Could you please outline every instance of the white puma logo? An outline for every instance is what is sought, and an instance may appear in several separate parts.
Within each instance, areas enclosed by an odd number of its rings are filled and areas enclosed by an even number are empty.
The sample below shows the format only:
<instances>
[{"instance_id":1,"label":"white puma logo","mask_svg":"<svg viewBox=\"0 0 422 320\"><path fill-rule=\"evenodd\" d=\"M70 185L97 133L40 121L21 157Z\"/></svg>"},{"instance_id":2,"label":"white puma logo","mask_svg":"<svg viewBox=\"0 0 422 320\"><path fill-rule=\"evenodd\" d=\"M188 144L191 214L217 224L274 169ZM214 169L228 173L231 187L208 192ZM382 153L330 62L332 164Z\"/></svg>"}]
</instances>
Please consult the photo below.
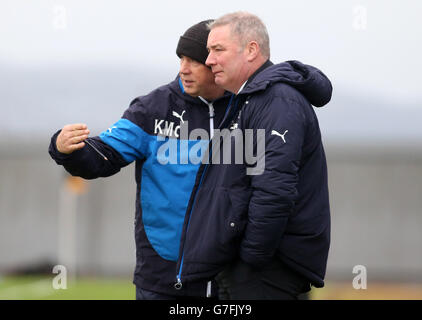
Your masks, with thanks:
<instances>
[{"instance_id":1,"label":"white puma logo","mask_svg":"<svg viewBox=\"0 0 422 320\"><path fill-rule=\"evenodd\" d=\"M276 135L281 137L284 143L286 143L286 141L284 137L288 131L289 130L284 130L286 131L282 134L281 134L278 132L274 130L272 130L271 135Z\"/></svg>"},{"instance_id":2,"label":"white puma logo","mask_svg":"<svg viewBox=\"0 0 422 320\"><path fill-rule=\"evenodd\" d=\"M182 113L180 116L177 112L173 111L172 114L172 115L180 119L182 124L183 122L184 124L183 115L185 112L185 111L184 109Z\"/></svg>"},{"instance_id":3,"label":"white puma logo","mask_svg":"<svg viewBox=\"0 0 422 320\"><path fill-rule=\"evenodd\" d=\"M108 128L108 132L111 133L113 132L111 131L115 128L118 128L115 126L110 127L112 128Z\"/></svg>"}]
</instances>

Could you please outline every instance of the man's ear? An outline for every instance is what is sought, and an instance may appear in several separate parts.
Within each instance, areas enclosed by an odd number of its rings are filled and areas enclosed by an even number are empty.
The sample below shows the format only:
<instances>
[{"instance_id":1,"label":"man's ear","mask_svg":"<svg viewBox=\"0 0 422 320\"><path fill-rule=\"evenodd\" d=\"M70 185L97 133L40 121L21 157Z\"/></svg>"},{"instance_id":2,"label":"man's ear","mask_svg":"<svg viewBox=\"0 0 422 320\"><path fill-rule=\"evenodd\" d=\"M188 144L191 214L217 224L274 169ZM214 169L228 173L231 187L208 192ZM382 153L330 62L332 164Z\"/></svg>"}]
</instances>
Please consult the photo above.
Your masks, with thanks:
<instances>
[{"instance_id":1,"label":"man's ear","mask_svg":"<svg viewBox=\"0 0 422 320\"><path fill-rule=\"evenodd\" d=\"M260 53L260 49L259 44L255 41L250 41L247 45L246 49L247 51L247 61L250 62L254 61L259 54Z\"/></svg>"}]
</instances>

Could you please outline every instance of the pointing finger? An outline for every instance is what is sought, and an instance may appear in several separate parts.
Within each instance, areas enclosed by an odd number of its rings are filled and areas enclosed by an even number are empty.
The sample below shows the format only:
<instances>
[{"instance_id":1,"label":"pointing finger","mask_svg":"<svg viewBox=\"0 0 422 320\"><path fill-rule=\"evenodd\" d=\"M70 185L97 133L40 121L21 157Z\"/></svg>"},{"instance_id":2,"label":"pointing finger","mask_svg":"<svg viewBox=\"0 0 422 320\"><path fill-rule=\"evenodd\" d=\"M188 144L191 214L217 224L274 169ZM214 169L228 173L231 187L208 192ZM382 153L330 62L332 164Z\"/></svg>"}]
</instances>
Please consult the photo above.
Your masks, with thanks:
<instances>
[{"instance_id":1,"label":"pointing finger","mask_svg":"<svg viewBox=\"0 0 422 320\"><path fill-rule=\"evenodd\" d=\"M73 144L77 144L83 141L88 138L88 135L80 135L75 137L74 136L71 140L72 145Z\"/></svg>"},{"instance_id":2,"label":"pointing finger","mask_svg":"<svg viewBox=\"0 0 422 320\"><path fill-rule=\"evenodd\" d=\"M79 130L85 130L87 129L87 125L83 123L78 123L80 124L75 124L71 125L71 129L72 131Z\"/></svg>"},{"instance_id":3,"label":"pointing finger","mask_svg":"<svg viewBox=\"0 0 422 320\"><path fill-rule=\"evenodd\" d=\"M81 143L71 145L70 147L69 145L69 149L71 149L73 151L83 148L85 145L85 143L83 142L79 142Z\"/></svg>"},{"instance_id":4,"label":"pointing finger","mask_svg":"<svg viewBox=\"0 0 422 320\"><path fill-rule=\"evenodd\" d=\"M68 137L77 137L83 135L87 135L91 132L87 129L85 130L75 130L68 133Z\"/></svg>"}]
</instances>

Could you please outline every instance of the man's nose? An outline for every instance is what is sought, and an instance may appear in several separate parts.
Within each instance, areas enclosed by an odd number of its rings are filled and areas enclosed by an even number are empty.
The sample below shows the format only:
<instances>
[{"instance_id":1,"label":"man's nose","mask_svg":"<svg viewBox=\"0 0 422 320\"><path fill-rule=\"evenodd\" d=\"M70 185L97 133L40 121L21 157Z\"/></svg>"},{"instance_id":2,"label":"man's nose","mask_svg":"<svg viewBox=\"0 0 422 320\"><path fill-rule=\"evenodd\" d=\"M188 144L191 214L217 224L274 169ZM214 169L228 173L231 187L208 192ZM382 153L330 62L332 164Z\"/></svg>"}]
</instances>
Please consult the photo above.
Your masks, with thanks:
<instances>
[{"instance_id":1,"label":"man's nose","mask_svg":"<svg viewBox=\"0 0 422 320\"><path fill-rule=\"evenodd\" d=\"M215 60L213 54L210 52L208 55L207 60L206 58L205 64L210 67L214 65L215 65Z\"/></svg>"},{"instance_id":2,"label":"man's nose","mask_svg":"<svg viewBox=\"0 0 422 320\"><path fill-rule=\"evenodd\" d=\"M180 73L187 74L191 73L190 72L190 64L184 60L182 60L180 66Z\"/></svg>"}]
</instances>

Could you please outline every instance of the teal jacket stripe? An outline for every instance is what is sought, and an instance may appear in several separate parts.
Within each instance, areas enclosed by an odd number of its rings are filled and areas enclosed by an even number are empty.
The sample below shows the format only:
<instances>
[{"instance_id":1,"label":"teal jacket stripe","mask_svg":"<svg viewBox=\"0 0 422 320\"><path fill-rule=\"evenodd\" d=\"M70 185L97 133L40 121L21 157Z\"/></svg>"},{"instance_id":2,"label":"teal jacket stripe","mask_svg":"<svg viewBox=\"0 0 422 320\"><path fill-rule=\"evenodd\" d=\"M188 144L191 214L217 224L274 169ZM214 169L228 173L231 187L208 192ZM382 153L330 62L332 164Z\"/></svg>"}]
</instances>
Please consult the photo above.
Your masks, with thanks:
<instances>
[{"instance_id":1,"label":"teal jacket stripe","mask_svg":"<svg viewBox=\"0 0 422 320\"><path fill-rule=\"evenodd\" d=\"M149 143L156 137L149 135L138 126L126 119L121 119L108 129L100 134L100 139L104 142L112 147L121 154L124 159L128 162L131 162L137 159L142 159L147 155Z\"/></svg>"},{"instance_id":2,"label":"teal jacket stripe","mask_svg":"<svg viewBox=\"0 0 422 320\"><path fill-rule=\"evenodd\" d=\"M179 252L180 240L186 211L202 156L208 145L208 140L180 140L149 135L138 126L126 119L121 119L100 135L101 139L120 153L126 161L130 162L137 159L146 159L142 167L140 200L143 224L148 240L154 249L162 258L173 261L177 261Z\"/></svg>"}]
</instances>

